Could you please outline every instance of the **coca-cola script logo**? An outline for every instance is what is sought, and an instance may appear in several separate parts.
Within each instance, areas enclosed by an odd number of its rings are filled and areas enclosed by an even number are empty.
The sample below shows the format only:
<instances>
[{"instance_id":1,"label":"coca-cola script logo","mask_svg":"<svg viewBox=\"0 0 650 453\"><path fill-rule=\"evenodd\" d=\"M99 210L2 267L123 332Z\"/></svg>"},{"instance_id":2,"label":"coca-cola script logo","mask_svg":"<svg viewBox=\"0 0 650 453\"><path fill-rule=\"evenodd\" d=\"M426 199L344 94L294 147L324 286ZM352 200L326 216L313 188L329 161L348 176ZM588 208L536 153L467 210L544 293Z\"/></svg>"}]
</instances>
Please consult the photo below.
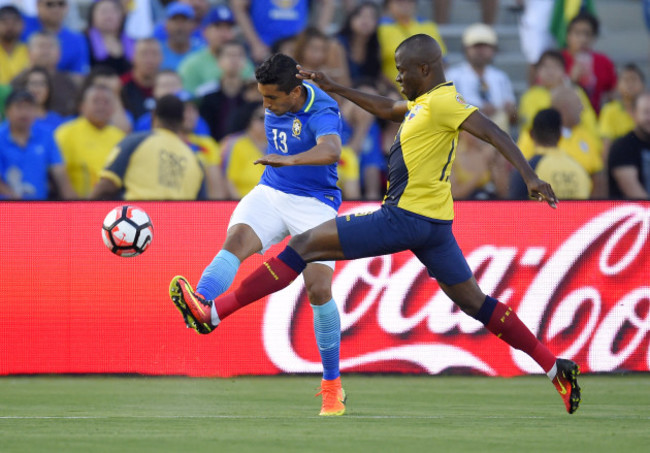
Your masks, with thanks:
<instances>
[{"instance_id":1,"label":"coca-cola script logo","mask_svg":"<svg viewBox=\"0 0 650 453\"><path fill-rule=\"evenodd\" d=\"M646 246L650 229L650 210L643 204L603 205L606 209L591 215L594 206L571 204L575 211L564 214L531 214L524 212L513 213L509 228L498 226L491 232L488 223L480 238L470 226L456 235L483 291L512 306L525 324L559 356L577 360L585 371L650 370L649 340L650 322L650 263ZM409 251L398 254L339 263L333 284L333 294L340 310L342 335L341 370L354 371L413 372L434 374L451 370L492 375L511 375L542 372L539 366L523 352L514 350L487 332L479 322L459 311L427 274L421 263ZM263 342L268 357L284 372L320 372L322 368L313 338L311 315L301 278L286 289L269 297L264 317ZM562 222L562 215L571 216L576 225L568 229ZM503 217L496 206L495 216ZM480 215L485 216L484 204Z\"/></svg>"}]
</instances>

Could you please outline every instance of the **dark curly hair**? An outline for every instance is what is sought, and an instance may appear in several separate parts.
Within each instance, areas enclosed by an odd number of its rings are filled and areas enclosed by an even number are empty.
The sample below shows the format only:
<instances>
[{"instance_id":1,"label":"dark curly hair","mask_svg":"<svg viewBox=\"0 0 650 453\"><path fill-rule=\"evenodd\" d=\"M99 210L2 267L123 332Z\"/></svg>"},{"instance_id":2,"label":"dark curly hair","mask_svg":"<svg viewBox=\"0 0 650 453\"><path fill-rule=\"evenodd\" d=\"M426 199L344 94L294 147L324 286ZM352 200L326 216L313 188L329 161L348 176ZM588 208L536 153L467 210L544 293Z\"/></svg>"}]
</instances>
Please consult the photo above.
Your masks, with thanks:
<instances>
[{"instance_id":1,"label":"dark curly hair","mask_svg":"<svg viewBox=\"0 0 650 453\"><path fill-rule=\"evenodd\" d=\"M298 74L297 66L297 62L292 58L286 55L279 53L275 53L268 58L255 70L255 76L258 83L265 85L277 85L278 90L288 94L296 87L302 85L302 81L295 76Z\"/></svg>"}]
</instances>

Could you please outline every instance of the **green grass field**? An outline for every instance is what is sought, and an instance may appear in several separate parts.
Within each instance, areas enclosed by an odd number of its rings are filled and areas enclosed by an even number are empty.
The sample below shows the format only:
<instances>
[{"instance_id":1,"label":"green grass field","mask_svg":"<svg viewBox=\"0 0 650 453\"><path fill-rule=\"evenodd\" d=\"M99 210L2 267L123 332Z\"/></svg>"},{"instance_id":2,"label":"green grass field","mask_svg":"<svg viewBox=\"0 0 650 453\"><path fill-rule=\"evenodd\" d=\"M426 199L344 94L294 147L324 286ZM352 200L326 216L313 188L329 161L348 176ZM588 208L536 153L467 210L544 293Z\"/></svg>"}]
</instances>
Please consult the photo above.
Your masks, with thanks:
<instances>
[{"instance_id":1,"label":"green grass field","mask_svg":"<svg viewBox=\"0 0 650 453\"><path fill-rule=\"evenodd\" d=\"M608 376L583 376L580 382L583 392L582 407L571 417L564 410L561 400L545 376L531 376L507 379L478 377L355 376L344 376L344 385L348 394L348 414L343 417L326 418L317 416L320 398L313 398L320 379L316 376L216 379L119 377L0 377L0 452L9 452L281 452L295 451L372 452L386 451L413 452L590 452L647 451L650 440L650 375Z\"/></svg>"}]
</instances>

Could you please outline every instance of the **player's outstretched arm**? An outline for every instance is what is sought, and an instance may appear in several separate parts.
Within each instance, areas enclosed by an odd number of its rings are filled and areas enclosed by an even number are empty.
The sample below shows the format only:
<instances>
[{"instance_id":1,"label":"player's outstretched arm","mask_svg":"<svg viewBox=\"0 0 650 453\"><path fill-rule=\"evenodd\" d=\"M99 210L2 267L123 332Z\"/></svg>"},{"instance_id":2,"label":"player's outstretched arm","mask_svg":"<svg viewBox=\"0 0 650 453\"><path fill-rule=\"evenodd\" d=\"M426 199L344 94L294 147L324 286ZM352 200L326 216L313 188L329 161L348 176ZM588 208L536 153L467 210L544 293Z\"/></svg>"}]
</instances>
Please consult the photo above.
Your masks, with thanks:
<instances>
[{"instance_id":1,"label":"player's outstretched arm","mask_svg":"<svg viewBox=\"0 0 650 453\"><path fill-rule=\"evenodd\" d=\"M536 174L510 136L502 130L493 122L479 111L474 111L462 124L460 128L485 141L493 145L520 173L528 189L529 196L540 201L546 201L551 207L556 208L558 200L550 184L538 178Z\"/></svg>"},{"instance_id":2,"label":"player's outstretched arm","mask_svg":"<svg viewBox=\"0 0 650 453\"><path fill-rule=\"evenodd\" d=\"M325 91L337 94L347 99L356 104L365 110L380 118L397 122L401 122L408 110L406 101L398 101L385 97L364 92L338 84L333 81L322 72L309 70L305 69L298 65L299 74L296 76L303 80L311 80L316 83L319 87Z\"/></svg>"},{"instance_id":3,"label":"player's outstretched arm","mask_svg":"<svg viewBox=\"0 0 650 453\"><path fill-rule=\"evenodd\" d=\"M331 134L322 136L317 139L317 145L308 150L294 155L268 154L256 160L253 164L260 164L275 167L302 165L329 165L339 161L342 147L341 140L338 135Z\"/></svg>"}]
</instances>

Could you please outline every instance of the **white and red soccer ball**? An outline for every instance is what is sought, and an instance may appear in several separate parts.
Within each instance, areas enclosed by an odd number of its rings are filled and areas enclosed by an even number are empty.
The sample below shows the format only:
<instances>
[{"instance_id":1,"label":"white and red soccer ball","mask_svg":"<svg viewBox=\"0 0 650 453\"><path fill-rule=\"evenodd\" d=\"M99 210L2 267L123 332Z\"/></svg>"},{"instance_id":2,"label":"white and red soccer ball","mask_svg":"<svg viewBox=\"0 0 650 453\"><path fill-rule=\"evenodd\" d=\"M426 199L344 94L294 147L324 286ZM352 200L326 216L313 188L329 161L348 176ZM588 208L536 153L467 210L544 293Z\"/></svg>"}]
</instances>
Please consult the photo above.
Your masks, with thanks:
<instances>
[{"instance_id":1,"label":"white and red soccer ball","mask_svg":"<svg viewBox=\"0 0 650 453\"><path fill-rule=\"evenodd\" d=\"M126 205L116 207L110 211L104 220L102 227L102 238L104 243L111 252L122 257L130 257L142 254L149 246L153 238L153 225L147 213L143 210L133 206Z\"/></svg>"}]
</instances>

